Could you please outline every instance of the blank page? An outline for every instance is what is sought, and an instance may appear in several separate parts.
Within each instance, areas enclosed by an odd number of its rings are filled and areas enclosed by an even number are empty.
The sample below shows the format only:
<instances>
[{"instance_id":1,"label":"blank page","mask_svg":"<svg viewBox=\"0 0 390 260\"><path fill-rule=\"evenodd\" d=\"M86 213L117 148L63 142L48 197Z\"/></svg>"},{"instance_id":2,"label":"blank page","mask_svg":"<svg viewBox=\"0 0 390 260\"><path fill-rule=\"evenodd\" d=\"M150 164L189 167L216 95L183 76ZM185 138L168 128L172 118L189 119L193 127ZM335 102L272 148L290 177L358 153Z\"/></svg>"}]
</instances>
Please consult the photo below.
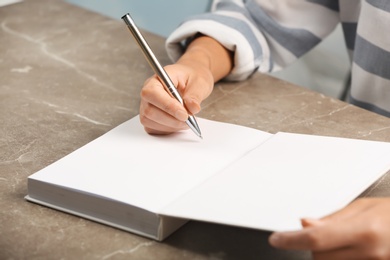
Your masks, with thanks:
<instances>
[{"instance_id":1,"label":"blank page","mask_svg":"<svg viewBox=\"0 0 390 260\"><path fill-rule=\"evenodd\" d=\"M333 212L345 206L390 169L390 143L296 134L284 133L278 133L246 156L215 176L210 180L187 194L164 209L161 214L198 220L266 230L277 231L300 229L300 218L305 217L319 218Z\"/></svg>"},{"instance_id":2,"label":"blank page","mask_svg":"<svg viewBox=\"0 0 390 260\"><path fill-rule=\"evenodd\" d=\"M204 181L260 144L272 135L268 133L249 128L197 118L203 134L203 141L190 130L166 136L155 136L145 133L138 116L115 128L107 133L40 171L29 177L62 186L82 192L86 192L133 205L154 212L168 204Z\"/></svg>"}]
</instances>

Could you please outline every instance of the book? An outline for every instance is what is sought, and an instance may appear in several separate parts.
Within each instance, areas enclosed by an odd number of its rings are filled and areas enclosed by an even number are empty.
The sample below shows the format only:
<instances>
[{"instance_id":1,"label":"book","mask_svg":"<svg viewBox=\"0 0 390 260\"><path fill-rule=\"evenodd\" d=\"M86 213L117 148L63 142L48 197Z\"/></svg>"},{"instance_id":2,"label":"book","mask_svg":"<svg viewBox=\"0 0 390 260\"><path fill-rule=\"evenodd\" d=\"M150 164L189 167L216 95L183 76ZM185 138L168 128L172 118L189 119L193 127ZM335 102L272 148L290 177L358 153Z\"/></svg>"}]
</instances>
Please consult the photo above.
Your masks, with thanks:
<instances>
[{"instance_id":1,"label":"book","mask_svg":"<svg viewBox=\"0 0 390 260\"><path fill-rule=\"evenodd\" d=\"M28 193L25 198L29 201L161 241L190 220L201 221L269 231L284 231L300 229L300 217L319 218L339 210L357 197L390 169L390 143L383 142L280 132L273 134L247 127L198 118L203 134L203 141L189 130L161 136L147 134L136 116L68 155L28 177Z\"/></svg>"}]
</instances>

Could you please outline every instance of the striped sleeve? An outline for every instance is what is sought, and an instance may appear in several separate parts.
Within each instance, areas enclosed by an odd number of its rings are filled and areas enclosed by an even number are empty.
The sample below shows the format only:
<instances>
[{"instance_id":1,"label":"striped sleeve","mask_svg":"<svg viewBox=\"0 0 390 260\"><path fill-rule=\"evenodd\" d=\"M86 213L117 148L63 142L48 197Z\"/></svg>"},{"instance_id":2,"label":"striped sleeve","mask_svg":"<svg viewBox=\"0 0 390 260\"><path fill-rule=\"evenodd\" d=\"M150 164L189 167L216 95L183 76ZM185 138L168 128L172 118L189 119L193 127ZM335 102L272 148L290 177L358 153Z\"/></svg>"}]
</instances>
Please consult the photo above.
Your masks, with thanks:
<instances>
[{"instance_id":1,"label":"striped sleeve","mask_svg":"<svg viewBox=\"0 0 390 260\"><path fill-rule=\"evenodd\" d=\"M388 34L390 22L390 5L388 0L368 0L363 1L358 25L352 68L352 78L350 102L359 106L386 116L390 117L390 38Z\"/></svg>"},{"instance_id":2,"label":"striped sleeve","mask_svg":"<svg viewBox=\"0 0 390 260\"><path fill-rule=\"evenodd\" d=\"M234 52L234 67L227 79L232 80L243 80L249 77L254 71L267 72L275 71L290 64L314 47L332 31L340 21L338 10L338 1L330 0L312 0L302 1L280 0L276 1L260 0L229 0L214 1L212 12L190 17L179 26L168 38L166 44L168 54L174 62L183 54L186 41L198 33L213 37L228 49Z\"/></svg>"}]
</instances>

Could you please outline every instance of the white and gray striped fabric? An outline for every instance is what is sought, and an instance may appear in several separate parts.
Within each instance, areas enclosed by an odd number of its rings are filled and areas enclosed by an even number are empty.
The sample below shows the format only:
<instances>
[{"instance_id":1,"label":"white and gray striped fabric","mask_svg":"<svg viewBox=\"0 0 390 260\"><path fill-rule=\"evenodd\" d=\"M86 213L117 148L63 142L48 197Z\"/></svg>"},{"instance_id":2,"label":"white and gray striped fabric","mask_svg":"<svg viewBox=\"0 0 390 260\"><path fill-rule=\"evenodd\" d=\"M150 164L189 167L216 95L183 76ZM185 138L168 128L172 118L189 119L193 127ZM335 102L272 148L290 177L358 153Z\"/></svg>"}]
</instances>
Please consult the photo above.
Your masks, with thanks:
<instances>
[{"instance_id":1,"label":"white and gray striped fabric","mask_svg":"<svg viewBox=\"0 0 390 260\"><path fill-rule=\"evenodd\" d=\"M216 39L228 49L235 52L234 67L227 80L245 80L256 71L263 72L272 72L287 66L310 50L333 31L338 24L342 24L346 44L351 59L352 75L350 96L349 101L354 104L386 116L390 117L390 0L229 0L217 0L213 2L211 12L191 17L182 23L167 39L166 46L170 57L174 62L183 54L186 42L198 33L207 35Z\"/></svg>"}]
</instances>

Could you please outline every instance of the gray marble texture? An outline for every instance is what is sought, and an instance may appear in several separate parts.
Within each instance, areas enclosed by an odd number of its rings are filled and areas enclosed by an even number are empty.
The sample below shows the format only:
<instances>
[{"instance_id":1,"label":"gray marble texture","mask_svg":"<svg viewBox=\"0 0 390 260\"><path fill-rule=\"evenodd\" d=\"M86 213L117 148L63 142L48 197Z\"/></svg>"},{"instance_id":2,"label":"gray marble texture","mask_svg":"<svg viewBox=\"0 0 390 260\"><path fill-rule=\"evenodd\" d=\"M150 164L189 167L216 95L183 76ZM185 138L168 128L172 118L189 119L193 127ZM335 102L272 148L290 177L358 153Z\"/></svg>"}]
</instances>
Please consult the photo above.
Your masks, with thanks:
<instances>
[{"instance_id":1,"label":"gray marble texture","mask_svg":"<svg viewBox=\"0 0 390 260\"><path fill-rule=\"evenodd\" d=\"M24 201L27 190L26 181L28 176L68 154L137 114L139 105L139 93L144 81L152 72L122 21L105 17L58 0L27 0L21 3L0 7L0 259L310 259L310 253L275 250L267 244L268 232L191 221L163 242L157 242L110 227ZM204 102L201 117L239 124L274 133L278 131L347 137L371 140L390 141L390 119L372 113L323 95L265 75L256 74L250 80L238 83L218 83L209 99ZM390 196L390 178L387 174L365 192L363 196ZM164 65L169 63L164 48L164 39L148 33L144 34Z\"/></svg>"}]
</instances>

